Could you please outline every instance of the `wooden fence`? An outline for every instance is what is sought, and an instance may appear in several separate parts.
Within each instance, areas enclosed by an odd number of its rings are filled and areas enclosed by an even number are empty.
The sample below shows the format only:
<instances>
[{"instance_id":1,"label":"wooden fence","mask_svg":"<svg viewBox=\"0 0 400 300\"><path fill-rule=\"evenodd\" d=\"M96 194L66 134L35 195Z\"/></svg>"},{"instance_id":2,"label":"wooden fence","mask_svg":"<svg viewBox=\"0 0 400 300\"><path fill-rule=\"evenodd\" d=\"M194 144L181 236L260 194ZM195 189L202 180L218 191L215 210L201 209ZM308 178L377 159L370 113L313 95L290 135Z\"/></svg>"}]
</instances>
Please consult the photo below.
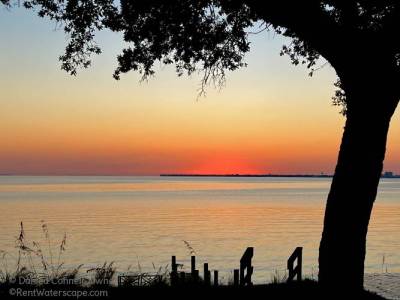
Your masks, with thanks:
<instances>
[{"instance_id":1,"label":"wooden fence","mask_svg":"<svg viewBox=\"0 0 400 300\"><path fill-rule=\"evenodd\" d=\"M190 273L177 270L181 265L177 263L176 256L172 256L171 263L170 282L171 286L176 286L186 284L201 284L207 286L211 286L211 281L215 287L219 285L218 270L213 270L212 274L208 263L204 263L203 268L203 277L200 278L199 272L196 268L196 257L191 255L191 266ZM254 247L248 247L243 254L240 260L240 269L233 269L233 286L249 286L253 285L252 281L252 277L254 269L252 265L252 261L254 254ZM120 286L124 285L141 286L151 285L162 280L161 275L138 274L140 275L122 275L118 276L118 285ZM298 281L302 281L302 247L297 247L287 261L288 277L287 281L290 282L296 278Z\"/></svg>"}]
</instances>

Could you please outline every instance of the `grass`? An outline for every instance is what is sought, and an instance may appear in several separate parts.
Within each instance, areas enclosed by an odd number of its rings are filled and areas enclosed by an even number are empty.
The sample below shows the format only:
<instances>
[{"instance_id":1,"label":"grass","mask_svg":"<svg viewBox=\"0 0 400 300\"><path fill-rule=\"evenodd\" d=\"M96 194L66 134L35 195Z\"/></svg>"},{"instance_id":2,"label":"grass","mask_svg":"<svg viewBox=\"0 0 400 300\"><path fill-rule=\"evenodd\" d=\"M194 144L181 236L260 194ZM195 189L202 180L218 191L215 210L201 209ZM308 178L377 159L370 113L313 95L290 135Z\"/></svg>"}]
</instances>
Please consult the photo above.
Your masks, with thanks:
<instances>
[{"instance_id":1,"label":"grass","mask_svg":"<svg viewBox=\"0 0 400 300\"><path fill-rule=\"evenodd\" d=\"M13 282L28 282L38 284L42 282L51 282L70 281L76 278L82 266L82 264L72 269L66 269L62 261L62 256L66 249L67 237L65 233L57 249L56 256L51 244L50 234L46 223L42 221L41 227L44 238L45 249L36 241L29 243L26 238L24 226L21 221L19 234L15 241L15 245L17 252L16 256L1 250L2 255L1 259L2 267L0 270L0 282L3 284L9 284ZM14 258L15 262L15 267L12 271L10 269L7 257Z\"/></svg>"},{"instance_id":2,"label":"grass","mask_svg":"<svg viewBox=\"0 0 400 300\"><path fill-rule=\"evenodd\" d=\"M42 221L41 226L44 243L27 240L23 224L21 221L19 233L15 240L16 256L0 250L0 299L14 298L8 294L11 289L21 288L26 290L41 289L48 291L55 289L66 291L82 292L102 291L108 294L95 298L117 299L143 296L147 298L162 294L163 297L185 298L212 297L220 297L224 298L241 296L248 299L261 297L271 299L337 299L345 297L349 299L385 299L377 295L364 291L355 294L351 294L338 288L328 291L321 288L315 280L307 279L300 282L286 283L287 275L276 270L271 277L271 282L267 284L248 287L233 287L233 277L228 279L228 285L210 286L205 286L202 277L195 284L189 275L178 286L170 287L170 272L168 265L157 268L153 263L153 272L149 273L143 272L138 261L138 272L130 272L130 266L125 274L128 275L121 286L115 286L117 271L113 262L107 262L83 272L83 264L72 268L65 268L63 261L63 255L66 250L67 240L66 233L57 246L53 248L50 234L47 224ZM183 241L190 255L197 253L187 241ZM10 264L10 259L14 260L14 264Z\"/></svg>"},{"instance_id":3,"label":"grass","mask_svg":"<svg viewBox=\"0 0 400 300\"><path fill-rule=\"evenodd\" d=\"M286 270L283 275L277 270L275 270L273 274L271 276L271 283L274 284L285 283L287 280L287 275Z\"/></svg>"},{"instance_id":4,"label":"grass","mask_svg":"<svg viewBox=\"0 0 400 300\"><path fill-rule=\"evenodd\" d=\"M26 285L37 286L60 285L60 283L66 283L66 285L76 282L75 286L92 287L108 287L116 284L116 279L117 271L114 262L105 262L101 265L89 269L85 272L82 270L84 265L82 264L72 268L66 268L63 261L63 255L66 250L67 240L67 236L65 233L62 239L54 249L48 226L43 220L41 223L41 229L43 237L43 242L29 241L26 236L23 222L20 223L19 233L15 241L16 255L2 250L0 250L0 286ZM138 262L138 272L131 272L129 267L125 273L132 277L145 277L149 275L155 275L161 279L157 281L156 285L162 284L167 285L169 282L169 271L168 266L156 268L153 263L153 273L142 272L139 260Z\"/></svg>"}]
</instances>

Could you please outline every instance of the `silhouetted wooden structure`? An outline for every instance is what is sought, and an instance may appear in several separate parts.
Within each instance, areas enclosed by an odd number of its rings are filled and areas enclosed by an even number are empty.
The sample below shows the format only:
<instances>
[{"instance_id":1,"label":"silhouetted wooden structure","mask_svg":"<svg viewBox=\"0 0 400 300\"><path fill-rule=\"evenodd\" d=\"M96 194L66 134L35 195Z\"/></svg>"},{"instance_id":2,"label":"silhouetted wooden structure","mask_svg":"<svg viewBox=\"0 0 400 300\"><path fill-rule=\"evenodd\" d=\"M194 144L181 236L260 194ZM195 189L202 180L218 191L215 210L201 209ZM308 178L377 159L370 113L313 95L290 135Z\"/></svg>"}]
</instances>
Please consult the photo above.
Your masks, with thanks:
<instances>
[{"instance_id":1,"label":"silhouetted wooden structure","mask_svg":"<svg viewBox=\"0 0 400 300\"><path fill-rule=\"evenodd\" d=\"M172 256L171 263L171 268L170 281L172 286L177 284L178 282L178 274L176 260L176 256Z\"/></svg>"},{"instance_id":2,"label":"silhouetted wooden structure","mask_svg":"<svg viewBox=\"0 0 400 300\"><path fill-rule=\"evenodd\" d=\"M289 274L288 277L287 281L290 282L297 276L297 280L300 281L302 280L302 252L303 248L301 247L297 247L289 258L287 262L287 266ZM297 259L297 263L295 267L294 268L294 263Z\"/></svg>"},{"instance_id":3,"label":"silhouetted wooden structure","mask_svg":"<svg viewBox=\"0 0 400 300\"><path fill-rule=\"evenodd\" d=\"M210 285L211 283L211 274L208 267L208 263L204 263L204 284L206 285Z\"/></svg>"},{"instance_id":4,"label":"silhouetted wooden structure","mask_svg":"<svg viewBox=\"0 0 400 300\"><path fill-rule=\"evenodd\" d=\"M254 247L248 247L243 254L240 260L240 269L235 269L233 273L233 286L249 286L253 285L252 280L252 276L254 269L252 265L252 259L254 255ZM199 270L196 269L196 257L191 255L191 269L190 273L178 272L178 265L176 261L176 256L172 256L170 279L171 285L175 285L188 283L193 284L197 284L201 283L199 274ZM290 282L296 278L298 281L302 280L302 247L297 247L288 259L287 264L288 271L289 273L287 281ZM203 284L207 286L211 286L211 273L208 262L203 264ZM214 269L213 276L213 285L218 286L219 284L218 271ZM151 279L151 277L142 277L141 280L145 286L147 281ZM140 279L136 278L130 278L136 283ZM118 282L120 285L120 278L118 278Z\"/></svg>"},{"instance_id":5,"label":"silhouetted wooden structure","mask_svg":"<svg viewBox=\"0 0 400 300\"><path fill-rule=\"evenodd\" d=\"M196 258L195 256L191 256L191 276L194 283L198 282L199 276L199 272L200 271L196 270Z\"/></svg>"},{"instance_id":6,"label":"silhouetted wooden structure","mask_svg":"<svg viewBox=\"0 0 400 300\"><path fill-rule=\"evenodd\" d=\"M218 271L216 270L214 270L214 279L213 277L214 282L214 286L218 286L219 285L218 280Z\"/></svg>"},{"instance_id":7,"label":"silhouetted wooden structure","mask_svg":"<svg viewBox=\"0 0 400 300\"><path fill-rule=\"evenodd\" d=\"M170 281L172 286L178 285L186 282L190 282L191 284L195 284L199 283L199 270L196 269L196 257L191 255L191 272L189 273L182 272L178 272L178 268L179 264L177 264L176 260L176 256L172 256L171 261L171 266ZM208 263L204 263L203 281L205 285L211 285L211 272L209 269ZM218 286L218 271L214 271L214 285L216 281ZM216 273L216 278L215 276Z\"/></svg>"},{"instance_id":8,"label":"silhouetted wooden structure","mask_svg":"<svg viewBox=\"0 0 400 300\"><path fill-rule=\"evenodd\" d=\"M240 260L240 285L243 286L248 285L252 285L251 277L253 273L253 266L251 265L253 254L254 256L254 248L252 247L248 247Z\"/></svg>"},{"instance_id":9,"label":"silhouetted wooden structure","mask_svg":"<svg viewBox=\"0 0 400 300\"><path fill-rule=\"evenodd\" d=\"M162 280L162 276L157 274L156 275L146 274L141 274L137 275L119 275L118 278L118 285L119 287L124 286L151 286L155 284L160 283Z\"/></svg>"},{"instance_id":10,"label":"silhouetted wooden structure","mask_svg":"<svg viewBox=\"0 0 400 300\"><path fill-rule=\"evenodd\" d=\"M195 256L191 256L191 272L192 274L195 273L196 269L196 258Z\"/></svg>"}]
</instances>

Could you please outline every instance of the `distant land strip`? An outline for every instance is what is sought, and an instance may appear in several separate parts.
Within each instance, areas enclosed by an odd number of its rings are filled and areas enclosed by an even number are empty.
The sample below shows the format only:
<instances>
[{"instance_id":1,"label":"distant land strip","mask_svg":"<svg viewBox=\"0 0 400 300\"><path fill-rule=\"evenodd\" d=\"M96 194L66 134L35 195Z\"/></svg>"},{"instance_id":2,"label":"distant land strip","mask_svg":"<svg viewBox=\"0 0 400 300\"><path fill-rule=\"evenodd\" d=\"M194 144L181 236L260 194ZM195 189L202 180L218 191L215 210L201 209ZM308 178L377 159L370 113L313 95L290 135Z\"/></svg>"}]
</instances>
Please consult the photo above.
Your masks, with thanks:
<instances>
[{"instance_id":1,"label":"distant land strip","mask_svg":"<svg viewBox=\"0 0 400 300\"><path fill-rule=\"evenodd\" d=\"M332 175L322 174L318 175L314 174L160 174L160 176L173 177L304 177L311 178L309 177L316 178L329 178L333 177Z\"/></svg>"},{"instance_id":2,"label":"distant land strip","mask_svg":"<svg viewBox=\"0 0 400 300\"><path fill-rule=\"evenodd\" d=\"M160 174L160 176L165 177L277 177L306 178L331 178L334 176L330 174ZM391 175L389 176L383 173L382 178L400 178L400 175Z\"/></svg>"}]
</instances>

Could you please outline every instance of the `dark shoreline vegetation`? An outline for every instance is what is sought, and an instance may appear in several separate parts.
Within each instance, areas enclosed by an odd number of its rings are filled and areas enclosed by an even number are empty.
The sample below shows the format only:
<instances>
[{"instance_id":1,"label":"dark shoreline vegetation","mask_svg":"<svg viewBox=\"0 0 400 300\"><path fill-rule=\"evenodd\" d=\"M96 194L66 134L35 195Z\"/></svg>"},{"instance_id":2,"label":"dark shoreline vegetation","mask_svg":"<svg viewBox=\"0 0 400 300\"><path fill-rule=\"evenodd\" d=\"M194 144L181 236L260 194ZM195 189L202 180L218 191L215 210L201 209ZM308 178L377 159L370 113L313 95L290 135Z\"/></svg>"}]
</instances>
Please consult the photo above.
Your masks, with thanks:
<instances>
[{"instance_id":1,"label":"dark shoreline vegetation","mask_svg":"<svg viewBox=\"0 0 400 300\"><path fill-rule=\"evenodd\" d=\"M242 277L239 285L236 280L229 278L227 284L217 283L211 283L209 274L208 280L204 277L199 276L199 271L195 270L197 276L193 276L194 265L192 265L192 273L185 273L180 268L184 266L174 262L169 266L157 268L153 265L153 272L142 272L139 265L139 272L131 272L119 273L112 262L88 269L84 273L82 264L74 268L66 268L62 260L63 253L66 251L67 239L66 233L56 249L54 249L47 224L43 220L41 226L44 239L41 243L27 240L22 221L20 225L20 231L15 241L17 255L14 256L7 252L0 250L0 299L31 298L39 299L58 298L82 298L119 299L139 297L164 296L178 298L202 298L231 297L257 298L261 295L269 299L336 299L344 297L351 299L386 299L376 294L365 290L349 292L338 286L337 289L324 288L314 280L309 278L297 281L289 280L286 274L282 276L276 271L270 283L252 285L251 280L252 269L251 260L253 251L251 247L250 261L246 267L251 269L248 283L242 286ZM13 268L7 259L9 257L14 258L16 264ZM184 241L185 245L192 253L193 249L188 242ZM242 266L243 259L250 248L248 248L240 262ZM249 273L248 268L246 278Z\"/></svg>"}]
</instances>

